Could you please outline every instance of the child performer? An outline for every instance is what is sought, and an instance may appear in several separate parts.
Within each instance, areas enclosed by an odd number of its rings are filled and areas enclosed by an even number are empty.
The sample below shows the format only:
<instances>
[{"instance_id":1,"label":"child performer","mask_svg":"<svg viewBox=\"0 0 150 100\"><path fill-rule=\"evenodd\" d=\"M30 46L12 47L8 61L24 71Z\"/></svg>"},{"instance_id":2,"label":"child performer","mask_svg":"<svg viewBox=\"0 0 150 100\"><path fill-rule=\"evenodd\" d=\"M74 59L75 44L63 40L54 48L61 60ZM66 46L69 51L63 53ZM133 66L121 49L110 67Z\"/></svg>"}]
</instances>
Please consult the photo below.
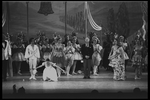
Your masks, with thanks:
<instances>
[{"instance_id":1,"label":"child performer","mask_svg":"<svg viewBox=\"0 0 150 100\"><path fill-rule=\"evenodd\" d=\"M33 69L35 69L37 65L37 62L40 57L40 54L38 46L34 44L34 40L32 37L29 42L32 44L30 44L26 47L25 56L26 60L27 58L27 62L29 62L30 71L31 77L28 79L32 79L36 80L35 75L34 73L33 75Z\"/></svg>"},{"instance_id":2,"label":"child performer","mask_svg":"<svg viewBox=\"0 0 150 100\"><path fill-rule=\"evenodd\" d=\"M53 68L54 65L57 69L58 68L65 73L66 73L66 72L54 63L51 62L50 59L46 59L46 61L41 64L43 65L38 66L36 69L40 68L44 66L45 66L45 68L43 72L43 80L46 81L58 81L57 73L55 69L56 68ZM34 70L34 75L36 72L36 70Z\"/></svg>"}]
</instances>

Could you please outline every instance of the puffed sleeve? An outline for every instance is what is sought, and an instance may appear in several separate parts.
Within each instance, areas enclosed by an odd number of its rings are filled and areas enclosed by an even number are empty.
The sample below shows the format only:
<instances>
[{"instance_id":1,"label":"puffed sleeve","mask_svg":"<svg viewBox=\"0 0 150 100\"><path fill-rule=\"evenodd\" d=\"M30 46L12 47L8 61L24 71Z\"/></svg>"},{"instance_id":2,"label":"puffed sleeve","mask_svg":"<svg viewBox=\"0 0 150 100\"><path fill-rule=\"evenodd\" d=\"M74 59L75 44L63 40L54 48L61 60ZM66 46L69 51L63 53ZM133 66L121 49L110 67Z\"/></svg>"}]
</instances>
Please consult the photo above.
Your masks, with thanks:
<instances>
[{"instance_id":1,"label":"puffed sleeve","mask_svg":"<svg viewBox=\"0 0 150 100\"><path fill-rule=\"evenodd\" d=\"M27 46L25 52L25 57L26 59L30 57L29 50L29 46Z\"/></svg>"},{"instance_id":2,"label":"puffed sleeve","mask_svg":"<svg viewBox=\"0 0 150 100\"><path fill-rule=\"evenodd\" d=\"M40 52L38 46L36 44L36 51L35 56L38 58L40 58Z\"/></svg>"}]
</instances>

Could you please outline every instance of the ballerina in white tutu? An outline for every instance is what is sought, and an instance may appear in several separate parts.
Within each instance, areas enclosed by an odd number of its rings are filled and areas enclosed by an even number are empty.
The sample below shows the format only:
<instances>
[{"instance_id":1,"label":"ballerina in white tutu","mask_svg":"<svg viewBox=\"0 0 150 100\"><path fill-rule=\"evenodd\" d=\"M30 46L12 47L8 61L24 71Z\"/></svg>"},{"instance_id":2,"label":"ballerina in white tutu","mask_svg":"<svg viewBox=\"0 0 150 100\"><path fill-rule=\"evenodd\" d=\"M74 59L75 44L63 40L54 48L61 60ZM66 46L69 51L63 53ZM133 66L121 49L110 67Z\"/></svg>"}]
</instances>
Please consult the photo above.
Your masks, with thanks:
<instances>
[{"instance_id":1,"label":"ballerina in white tutu","mask_svg":"<svg viewBox=\"0 0 150 100\"><path fill-rule=\"evenodd\" d=\"M53 66L57 67L58 68L65 73L66 73L66 72L54 63L51 62L50 59L46 59L46 61L41 64L43 65L38 66L36 69L40 68L44 66L45 66L45 68L43 72L43 80L46 81L58 81L58 78L56 70Z\"/></svg>"}]
</instances>

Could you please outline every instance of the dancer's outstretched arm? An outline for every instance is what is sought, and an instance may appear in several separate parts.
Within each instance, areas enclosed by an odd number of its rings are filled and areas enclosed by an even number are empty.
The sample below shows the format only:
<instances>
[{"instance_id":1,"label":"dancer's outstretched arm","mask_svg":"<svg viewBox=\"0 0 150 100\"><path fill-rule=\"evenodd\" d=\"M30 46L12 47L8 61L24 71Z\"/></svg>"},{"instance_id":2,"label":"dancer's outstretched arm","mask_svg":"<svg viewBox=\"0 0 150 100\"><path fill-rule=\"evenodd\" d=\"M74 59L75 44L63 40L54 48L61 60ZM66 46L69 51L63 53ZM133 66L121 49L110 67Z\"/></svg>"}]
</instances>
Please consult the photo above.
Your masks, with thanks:
<instances>
[{"instance_id":1,"label":"dancer's outstretched arm","mask_svg":"<svg viewBox=\"0 0 150 100\"><path fill-rule=\"evenodd\" d=\"M65 73L67 73L65 71L54 63L52 63L53 65L54 66L58 68Z\"/></svg>"},{"instance_id":2,"label":"dancer's outstretched arm","mask_svg":"<svg viewBox=\"0 0 150 100\"><path fill-rule=\"evenodd\" d=\"M37 67L36 68L36 69L40 68L44 66L44 62L43 64Z\"/></svg>"}]
</instances>

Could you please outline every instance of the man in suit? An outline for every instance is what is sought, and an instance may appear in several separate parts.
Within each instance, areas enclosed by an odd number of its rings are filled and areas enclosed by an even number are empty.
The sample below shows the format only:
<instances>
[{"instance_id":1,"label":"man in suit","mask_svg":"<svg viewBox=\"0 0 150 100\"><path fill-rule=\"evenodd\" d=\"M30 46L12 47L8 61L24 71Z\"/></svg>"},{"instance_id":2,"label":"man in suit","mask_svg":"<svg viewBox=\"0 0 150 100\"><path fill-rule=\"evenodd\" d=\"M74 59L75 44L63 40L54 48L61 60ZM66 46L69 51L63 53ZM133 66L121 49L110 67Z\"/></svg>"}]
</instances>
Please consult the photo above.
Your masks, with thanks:
<instances>
[{"instance_id":1,"label":"man in suit","mask_svg":"<svg viewBox=\"0 0 150 100\"><path fill-rule=\"evenodd\" d=\"M93 52L93 47L90 43L89 45L89 39L87 36L85 39L85 44L83 44L81 48L81 52L83 57L83 61L84 71L84 79L90 79L90 71L92 64L92 55L94 51Z\"/></svg>"}]
</instances>

